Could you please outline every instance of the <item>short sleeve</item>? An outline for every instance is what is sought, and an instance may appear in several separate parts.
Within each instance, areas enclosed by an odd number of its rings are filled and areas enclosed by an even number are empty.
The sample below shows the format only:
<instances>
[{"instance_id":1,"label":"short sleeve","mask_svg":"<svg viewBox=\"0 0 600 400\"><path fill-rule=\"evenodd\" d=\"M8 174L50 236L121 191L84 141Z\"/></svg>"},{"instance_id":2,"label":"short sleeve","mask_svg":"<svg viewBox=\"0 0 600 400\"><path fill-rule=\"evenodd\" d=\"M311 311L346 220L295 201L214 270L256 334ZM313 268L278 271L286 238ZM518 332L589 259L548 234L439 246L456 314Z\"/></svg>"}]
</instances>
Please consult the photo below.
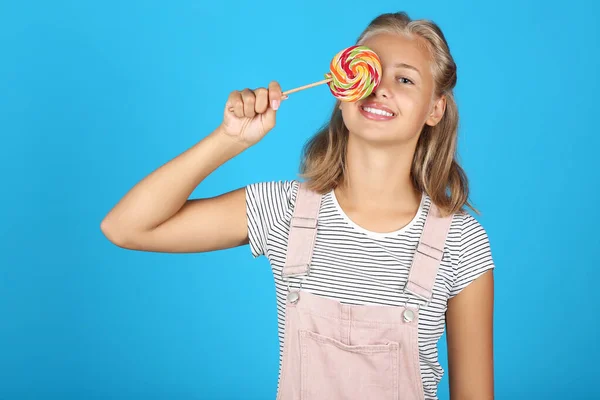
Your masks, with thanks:
<instances>
[{"instance_id":1,"label":"short sleeve","mask_svg":"<svg viewBox=\"0 0 600 400\"><path fill-rule=\"evenodd\" d=\"M269 238L274 226L285 220L287 214L291 212L292 204L292 192L296 185L296 181L279 181L275 182L264 182L254 183L246 186L246 208L248 232L249 244L253 257L267 254Z\"/></svg>"},{"instance_id":2,"label":"short sleeve","mask_svg":"<svg viewBox=\"0 0 600 400\"><path fill-rule=\"evenodd\" d=\"M495 267L491 251L490 243L487 233L481 224L470 214L466 214L462 223L461 230L461 236L457 267L455 271L455 277L454 284L450 293L450 297L454 297L470 284L487 271Z\"/></svg>"}]
</instances>

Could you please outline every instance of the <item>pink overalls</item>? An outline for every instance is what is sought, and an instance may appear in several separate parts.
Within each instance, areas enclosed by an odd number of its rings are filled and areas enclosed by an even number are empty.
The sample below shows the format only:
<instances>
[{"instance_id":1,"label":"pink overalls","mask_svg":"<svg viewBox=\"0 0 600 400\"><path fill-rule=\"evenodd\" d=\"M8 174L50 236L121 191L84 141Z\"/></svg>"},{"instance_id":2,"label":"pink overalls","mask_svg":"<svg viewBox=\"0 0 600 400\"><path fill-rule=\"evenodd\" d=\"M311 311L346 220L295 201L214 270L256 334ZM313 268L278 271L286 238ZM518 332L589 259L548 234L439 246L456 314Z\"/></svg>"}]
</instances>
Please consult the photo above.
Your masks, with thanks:
<instances>
[{"instance_id":1,"label":"pink overalls","mask_svg":"<svg viewBox=\"0 0 600 400\"><path fill-rule=\"evenodd\" d=\"M288 289L286 305L283 355L277 400L415 400L424 398L419 361L418 334L419 306L404 305L400 307L344 304L336 300L312 294L301 289L292 291ZM411 301L423 305L431 300L433 288L452 216L441 218L437 207L432 203L419 244L415 253L407 284L403 291ZM307 190L302 182L299 189L289 234L286 262L282 272L282 278L293 276L307 276L310 272L310 265L317 229L317 220L322 195Z\"/></svg>"}]
</instances>

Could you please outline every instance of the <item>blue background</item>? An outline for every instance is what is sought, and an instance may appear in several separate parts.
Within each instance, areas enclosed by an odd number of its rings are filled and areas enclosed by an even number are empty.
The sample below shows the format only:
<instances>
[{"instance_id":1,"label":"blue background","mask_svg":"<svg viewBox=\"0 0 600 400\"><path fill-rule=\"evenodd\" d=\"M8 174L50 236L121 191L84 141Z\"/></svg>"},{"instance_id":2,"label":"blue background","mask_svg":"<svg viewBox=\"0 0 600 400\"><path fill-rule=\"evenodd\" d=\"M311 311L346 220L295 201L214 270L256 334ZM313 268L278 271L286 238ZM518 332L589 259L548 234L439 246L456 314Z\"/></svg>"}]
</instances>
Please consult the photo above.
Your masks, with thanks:
<instances>
[{"instance_id":1,"label":"blue background","mask_svg":"<svg viewBox=\"0 0 600 400\"><path fill-rule=\"evenodd\" d=\"M478 219L488 231L497 268L495 338L497 399L600 399L597 377L599 300L595 292L598 279L599 162L598 158L599 28L600 9L597 2L506 1L490 3L446 0L361 2L312 0L300 2L250 1L24 1L0 2L0 166L2 171L0 221L0 399L274 399L276 387L278 350L273 280L266 258L252 259L248 246L207 254L157 254L123 250L106 241L99 228L101 219L128 189L143 177L200 140L220 123L225 101L230 90L263 86L275 78L287 89L320 80L335 52L350 45L370 20L382 12L406 10L414 18L431 18L442 26L460 70L456 93L461 114L460 155L471 182L473 203L484 213ZM328 117L333 101L325 85L292 95L279 112L277 127L260 143L214 172L194 193L194 197L214 195L260 180L294 179L302 145ZM448 399L447 376L438 390L441 398ZM447 366L445 337L440 342L441 362Z\"/></svg>"}]
</instances>

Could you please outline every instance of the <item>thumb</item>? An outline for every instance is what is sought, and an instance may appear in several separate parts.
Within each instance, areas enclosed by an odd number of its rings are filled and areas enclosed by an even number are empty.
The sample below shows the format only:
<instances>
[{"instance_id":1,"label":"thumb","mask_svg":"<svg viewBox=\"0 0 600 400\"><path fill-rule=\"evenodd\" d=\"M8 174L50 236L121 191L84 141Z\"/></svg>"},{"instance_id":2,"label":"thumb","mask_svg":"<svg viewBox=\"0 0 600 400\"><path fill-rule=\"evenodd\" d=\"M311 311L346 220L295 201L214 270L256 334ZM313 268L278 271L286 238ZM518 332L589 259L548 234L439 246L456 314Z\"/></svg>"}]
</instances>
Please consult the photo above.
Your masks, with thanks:
<instances>
[{"instance_id":1,"label":"thumb","mask_svg":"<svg viewBox=\"0 0 600 400\"><path fill-rule=\"evenodd\" d=\"M271 104L270 102L269 107L265 113L265 128L269 130L273 129L277 120L277 111L281 105L281 96L275 95L271 98Z\"/></svg>"},{"instance_id":2,"label":"thumb","mask_svg":"<svg viewBox=\"0 0 600 400\"><path fill-rule=\"evenodd\" d=\"M280 85L275 81L271 81L268 88L269 107L265 113L265 122L266 128L271 129L275 126L276 120L276 114L281 104L282 99L288 96L283 96Z\"/></svg>"},{"instance_id":3,"label":"thumb","mask_svg":"<svg viewBox=\"0 0 600 400\"><path fill-rule=\"evenodd\" d=\"M267 110L264 115L265 115L265 124L266 128L271 129L275 126L276 122L276 118L277 110L279 109L281 101L277 99L272 99L270 104Z\"/></svg>"}]
</instances>

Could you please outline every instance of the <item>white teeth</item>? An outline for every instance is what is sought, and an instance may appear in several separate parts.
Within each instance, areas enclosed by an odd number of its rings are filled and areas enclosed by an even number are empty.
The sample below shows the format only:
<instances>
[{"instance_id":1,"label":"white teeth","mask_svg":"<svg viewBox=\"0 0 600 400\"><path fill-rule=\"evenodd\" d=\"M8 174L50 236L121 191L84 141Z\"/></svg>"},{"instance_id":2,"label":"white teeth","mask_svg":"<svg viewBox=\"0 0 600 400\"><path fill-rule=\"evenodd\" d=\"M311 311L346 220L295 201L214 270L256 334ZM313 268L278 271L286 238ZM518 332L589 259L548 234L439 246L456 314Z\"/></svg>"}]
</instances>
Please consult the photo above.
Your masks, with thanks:
<instances>
[{"instance_id":1,"label":"white teeth","mask_svg":"<svg viewBox=\"0 0 600 400\"><path fill-rule=\"evenodd\" d=\"M367 107L363 107L363 110L367 111L367 112L379 115L392 117L394 114L381 110L373 108Z\"/></svg>"}]
</instances>

